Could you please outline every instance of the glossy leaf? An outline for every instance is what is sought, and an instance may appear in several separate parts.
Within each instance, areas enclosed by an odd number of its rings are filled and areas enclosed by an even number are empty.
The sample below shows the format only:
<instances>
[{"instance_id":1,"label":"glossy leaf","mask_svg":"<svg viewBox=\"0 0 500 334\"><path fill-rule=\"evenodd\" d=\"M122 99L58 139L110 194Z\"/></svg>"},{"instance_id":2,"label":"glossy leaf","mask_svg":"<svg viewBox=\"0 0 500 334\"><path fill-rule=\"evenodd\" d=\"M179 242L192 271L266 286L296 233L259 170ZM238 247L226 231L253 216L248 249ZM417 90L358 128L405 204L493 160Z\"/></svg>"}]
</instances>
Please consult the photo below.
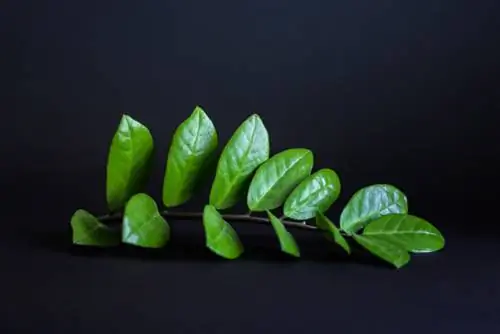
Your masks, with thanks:
<instances>
[{"instance_id":1,"label":"glossy leaf","mask_svg":"<svg viewBox=\"0 0 500 334\"><path fill-rule=\"evenodd\" d=\"M346 239L342 235L340 231L333 223L333 222L322 213L318 212L316 216L316 225L320 230L324 231L327 236L329 240L332 240L341 247L349 254L351 253L350 247Z\"/></svg>"},{"instance_id":2,"label":"glossy leaf","mask_svg":"<svg viewBox=\"0 0 500 334\"><path fill-rule=\"evenodd\" d=\"M170 228L168 224L160 214L156 203L151 197L144 193L140 193L134 195L128 202L125 208L122 231L122 242L124 243L146 248L160 248L166 245L170 238Z\"/></svg>"},{"instance_id":3,"label":"glossy leaf","mask_svg":"<svg viewBox=\"0 0 500 334\"><path fill-rule=\"evenodd\" d=\"M257 170L251 182L247 197L247 205L250 210L256 212L275 209L281 206L287 197L299 183L309 176L313 167L314 158L311 150L300 148L296 148L285 150L276 154L260 166Z\"/></svg>"},{"instance_id":4,"label":"glossy leaf","mask_svg":"<svg viewBox=\"0 0 500 334\"><path fill-rule=\"evenodd\" d=\"M241 124L227 143L220 156L210 194L210 204L220 210L226 209L235 205L243 195L254 171L265 161L269 158L269 138L268 133L262 121L258 115L253 114Z\"/></svg>"},{"instance_id":5,"label":"glossy leaf","mask_svg":"<svg viewBox=\"0 0 500 334\"><path fill-rule=\"evenodd\" d=\"M383 184L376 184L358 190L351 198L345 207L341 214L340 221L340 228L349 234L355 233L367 225L369 222L387 214L400 213L404 214L408 212L408 208L407 199L403 192L391 185Z\"/></svg>"},{"instance_id":6,"label":"glossy leaf","mask_svg":"<svg viewBox=\"0 0 500 334\"><path fill-rule=\"evenodd\" d=\"M227 259L236 259L243 253L244 248L236 232L229 223L226 222L214 206L210 205L206 205L203 214L203 221L206 239L206 245L211 251L220 256Z\"/></svg>"},{"instance_id":7,"label":"glossy leaf","mask_svg":"<svg viewBox=\"0 0 500 334\"><path fill-rule=\"evenodd\" d=\"M336 172L330 169L325 168L318 171L303 180L292 192L285 201L284 208L284 215L290 218L300 220L306 220L315 217L317 211L323 213L336 201L339 196L341 188L340 180Z\"/></svg>"},{"instance_id":8,"label":"glossy leaf","mask_svg":"<svg viewBox=\"0 0 500 334\"><path fill-rule=\"evenodd\" d=\"M166 207L174 207L183 204L191 198L203 174L203 170L206 168L216 149L218 142L218 138L216 130L211 120L201 107L196 107L192 114L176 129L169 151L167 161L163 185L163 202Z\"/></svg>"},{"instance_id":9,"label":"glossy leaf","mask_svg":"<svg viewBox=\"0 0 500 334\"><path fill-rule=\"evenodd\" d=\"M408 252L403 248L396 244L394 244L389 241L379 237L371 236L357 235L353 235L353 238L362 246L371 253L381 259L393 265L398 269L402 267L407 264L410 260L410 256Z\"/></svg>"},{"instance_id":10,"label":"glossy leaf","mask_svg":"<svg viewBox=\"0 0 500 334\"><path fill-rule=\"evenodd\" d=\"M92 246L105 247L120 245L120 231L109 227L99 221L96 217L85 210L79 209L73 215L71 219L72 235L72 242L77 245Z\"/></svg>"},{"instance_id":11,"label":"glossy leaf","mask_svg":"<svg viewBox=\"0 0 500 334\"><path fill-rule=\"evenodd\" d=\"M279 218L278 218L269 211L267 211L267 214L279 241L281 249L283 252L296 257L300 257L300 251L295 239L291 233L289 233Z\"/></svg>"},{"instance_id":12,"label":"glossy leaf","mask_svg":"<svg viewBox=\"0 0 500 334\"><path fill-rule=\"evenodd\" d=\"M149 130L142 124L127 115L123 115L118 128L112 140L108 156L107 166L106 189L106 194L108 206L111 211L116 211L122 208L131 196L142 190L149 176L151 166L153 150L153 139Z\"/></svg>"},{"instance_id":13,"label":"glossy leaf","mask_svg":"<svg viewBox=\"0 0 500 334\"><path fill-rule=\"evenodd\" d=\"M444 238L440 232L433 225L421 218L412 215L394 214L381 217L369 223L365 228L363 232L363 236L379 236L391 242L399 245L408 251L416 253L425 253L437 251L443 248L445 244Z\"/></svg>"}]
</instances>

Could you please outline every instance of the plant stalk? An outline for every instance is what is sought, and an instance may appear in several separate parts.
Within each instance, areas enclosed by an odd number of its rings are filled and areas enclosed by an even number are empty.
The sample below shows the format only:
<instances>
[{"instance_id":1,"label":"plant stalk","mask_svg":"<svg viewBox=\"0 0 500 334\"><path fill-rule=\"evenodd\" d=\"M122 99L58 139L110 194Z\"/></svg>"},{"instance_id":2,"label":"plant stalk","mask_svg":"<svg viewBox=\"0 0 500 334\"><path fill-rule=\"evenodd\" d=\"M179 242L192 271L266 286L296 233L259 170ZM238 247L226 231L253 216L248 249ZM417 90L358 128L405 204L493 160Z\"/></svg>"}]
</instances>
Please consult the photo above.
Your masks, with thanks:
<instances>
[{"instance_id":1,"label":"plant stalk","mask_svg":"<svg viewBox=\"0 0 500 334\"><path fill-rule=\"evenodd\" d=\"M222 214L222 216L225 220L230 221L246 223L263 224L271 224L269 219L262 217L258 217L250 216L246 214ZM166 219L189 220L200 220L204 217L202 212L173 212L163 211L159 213ZM286 226L292 228L307 230L318 230L317 226L310 225L305 222L298 222L292 221L282 220L282 223ZM120 213L104 215L97 218L102 222L110 222L122 219L123 215Z\"/></svg>"}]
</instances>

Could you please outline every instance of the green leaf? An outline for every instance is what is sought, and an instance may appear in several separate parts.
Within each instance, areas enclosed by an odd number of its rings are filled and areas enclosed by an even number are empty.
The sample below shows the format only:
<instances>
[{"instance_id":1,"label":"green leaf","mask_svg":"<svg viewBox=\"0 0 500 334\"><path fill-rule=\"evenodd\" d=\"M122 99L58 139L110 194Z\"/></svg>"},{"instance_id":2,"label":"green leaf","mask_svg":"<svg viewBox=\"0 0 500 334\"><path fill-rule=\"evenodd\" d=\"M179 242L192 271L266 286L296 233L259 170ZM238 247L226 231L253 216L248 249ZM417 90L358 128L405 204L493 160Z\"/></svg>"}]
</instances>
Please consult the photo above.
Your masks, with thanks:
<instances>
[{"instance_id":1,"label":"green leaf","mask_svg":"<svg viewBox=\"0 0 500 334\"><path fill-rule=\"evenodd\" d=\"M220 210L226 209L235 205L240 199L256 168L269 158L269 138L268 133L259 115L253 114L240 125L228 142L222 152L217 166L216 173L212 186L210 194L210 204Z\"/></svg>"},{"instance_id":2,"label":"green leaf","mask_svg":"<svg viewBox=\"0 0 500 334\"><path fill-rule=\"evenodd\" d=\"M218 143L218 138L216 130L213 123L201 107L196 107L192 114L176 129L169 151L163 185L163 202L166 207L174 207L185 203L192 197L195 190L203 175L203 171L207 166L217 147Z\"/></svg>"},{"instance_id":3,"label":"green leaf","mask_svg":"<svg viewBox=\"0 0 500 334\"><path fill-rule=\"evenodd\" d=\"M403 192L391 185L385 184L376 184L358 190L351 198L341 213L340 222L340 228L349 234L355 233L366 226L372 220L388 214L399 213L403 214L408 212L408 208L407 199Z\"/></svg>"},{"instance_id":4,"label":"green leaf","mask_svg":"<svg viewBox=\"0 0 500 334\"><path fill-rule=\"evenodd\" d=\"M277 217L267 210L267 214L269 218L275 232L279 240L281 249L283 252L296 257L300 257L300 251L298 246L292 234L287 231L283 223Z\"/></svg>"},{"instance_id":5,"label":"green leaf","mask_svg":"<svg viewBox=\"0 0 500 334\"><path fill-rule=\"evenodd\" d=\"M313 165L313 155L311 151L307 149L297 148L285 150L276 154L260 166L257 170L251 182L247 196L247 205L250 210L256 212L261 212L267 210L272 210L281 206L287 197L300 182L310 175Z\"/></svg>"},{"instance_id":6,"label":"green leaf","mask_svg":"<svg viewBox=\"0 0 500 334\"><path fill-rule=\"evenodd\" d=\"M170 228L168 224L160 214L156 202L148 194L140 193L132 196L126 205L124 214L122 232L122 242L131 245L147 248L160 248L166 245L170 238Z\"/></svg>"},{"instance_id":7,"label":"green leaf","mask_svg":"<svg viewBox=\"0 0 500 334\"><path fill-rule=\"evenodd\" d=\"M328 237L341 247L349 254L351 253L350 247L346 239L341 235L340 231L333 223L333 222L322 213L317 211L316 218L316 226L321 230L325 232Z\"/></svg>"},{"instance_id":8,"label":"green leaf","mask_svg":"<svg viewBox=\"0 0 500 334\"><path fill-rule=\"evenodd\" d=\"M363 236L380 236L394 244L398 244L409 252L422 253L434 252L443 248L445 244L444 238L438 229L424 219L412 215L394 214L381 217L369 223L365 228L363 232Z\"/></svg>"},{"instance_id":9,"label":"green leaf","mask_svg":"<svg viewBox=\"0 0 500 334\"><path fill-rule=\"evenodd\" d=\"M341 188L340 180L336 172L330 169L325 168L318 171L303 180L292 192L285 201L284 208L284 215L290 218L300 220L306 220L315 217L316 212L324 212L329 209L339 196Z\"/></svg>"},{"instance_id":10,"label":"green leaf","mask_svg":"<svg viewBox=\"0 0 500 334\"><path fill-rule=\"evenodd\" d=\"M244 248L236 232L229 223L226 222L214 206L210 205L206 205L204 208L203 217L203 221L206 238L206 245L211 251L220 256L227 259L236 259L243 253Z\"/></svg>"},{"instance_id":11,"label":"green leaf","mask_svg":"<svg viewBox=\"0 0 500 334\"><path fill-rule=\"evenodd\" d=\"M151 167L153 148L153 139L149 130L142 124L127 115L123 115L118 128L112 140L108 156L106 186L106 196L109 209L113 212L122 208L131 196L142 190L148 178Z\"/></svg>"},{"instance_id":12,"label":"green leaf","mask_svg":"<svg viewBox=\"0 0 500 334\"><path fill-rule=\"evenodd\" d=\"M77 245L94 246L105 247L120 245L120 231L116 229L113 229L101 223L96 217L85 210L79 208L73 215L71 219L72 235L72 242Z\"/></svg>"},{"instance_id":13,"label":"green leaf","mask_svg":"<svg viewBox=\"0 0 500 334\"><path fill-rule=\"evenodd\" d=\"M398 245L379 237L371 236L357 235L353 235L353 238L362 246L370 252L379 258L393 265L398 269L402 267L407 264L410 260L410 256L408 252L403 248Z\"/></svg>"}]
</instances>

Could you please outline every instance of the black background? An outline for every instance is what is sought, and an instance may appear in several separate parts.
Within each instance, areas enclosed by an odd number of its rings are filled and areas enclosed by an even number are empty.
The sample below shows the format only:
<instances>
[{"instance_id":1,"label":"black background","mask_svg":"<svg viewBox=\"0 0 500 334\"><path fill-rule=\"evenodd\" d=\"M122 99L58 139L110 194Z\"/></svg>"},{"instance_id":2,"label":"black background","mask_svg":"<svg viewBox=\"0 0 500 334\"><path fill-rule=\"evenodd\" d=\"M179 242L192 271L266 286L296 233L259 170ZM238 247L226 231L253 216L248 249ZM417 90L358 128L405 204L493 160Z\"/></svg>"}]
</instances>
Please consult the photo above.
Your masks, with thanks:
<instances>
[{"instance_id":1,"label":"black background","mask_svg":"<svg viewBox=\"0 0 500 334\"><path fill-rule=\"evenodd\" d=\"M500 330L498 285L500 281L497 200L498 151L497 118L500 88L499 1L236 1L3 1L0 5L1 130L2 232L2 333L89 333L140 332L197 333L337 332L436 333L444 331ZM221 143L225 143L236 127L251 113L260 113L270 133L273 153L289 147L307 147L314 151L316 168L329 167L339 172L343 187L342 196L328 214L334 219L355 189L374 183L393 183L408 195L411 212L429 220L444 233L448 244L442 253L416 257L400 272L374 262L332 255L324 240L316 234L294 232L305 256L301 261L282 261L274 234L266 227L235 225L248 251L235 262L219 261L206 252L200 223L173 222L173 242L160 256L126 249L101 253L76 253L70 246L69 218L76 208L85 208L99 215L105 211L105 164L108 146L122 113L127 113L148 126L156 139L157 163L148 192L160 199L162 174L171 133L196 105L202 105L217 126ZM206 200L202 194L188 208L198 211Z\"/></svg>"}]
</instances>

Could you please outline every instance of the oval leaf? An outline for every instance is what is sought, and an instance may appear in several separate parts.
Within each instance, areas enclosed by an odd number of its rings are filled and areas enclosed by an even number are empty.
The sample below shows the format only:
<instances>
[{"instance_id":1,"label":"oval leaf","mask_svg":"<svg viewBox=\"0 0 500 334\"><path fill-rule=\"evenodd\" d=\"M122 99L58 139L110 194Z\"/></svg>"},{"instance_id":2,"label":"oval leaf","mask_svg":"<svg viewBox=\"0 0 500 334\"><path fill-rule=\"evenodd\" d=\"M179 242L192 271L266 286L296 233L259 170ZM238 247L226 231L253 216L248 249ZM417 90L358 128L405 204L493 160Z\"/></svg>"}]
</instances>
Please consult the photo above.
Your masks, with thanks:
<instances>
[{"instance_id":1,"label":"oval leaf","mask_svg":"<svg viewBox=\"0 0 500 334\"><path fill-rule=\"evenodd\" d=\"M341 213L340 222L340 228L349 234L357 232L364 227L371 221L387 214L400 213L404 214L408 212L408 208L407 199L403 192L391 185L383 184L376 184L358 190L351 198Z\"/></svg>"},{"instance_id":2,"label":"oval leaf","mask_svg":"<svg viewBox=\"0 0 500 334\"><path fill-rule=\"evenodd\" d=\"M147 248L161 248L170 240L170 228L168 224L160 214L156 203L151 197L144 193L140 193L133 196L128 202L125 208L122 231L122 242L131 245Z\"/></svg>"},{"instance_id":3,"label":"oval leaf","mask_svg":"<svg viewBox=\"0 0 500 334\"><path fill-rule=\"evenodd\" d=\"M283 252L296 257L300 257L300 251L298 246L292 234L288 232L282 222L274 215L269 211L267 211L267 214L275 232L279 240L280 246Z\"/></svg>"},{"instance_id":4,"label":"oval leaf","mask_svg":"<svg viewBox=\"0 0 500 334\"><path fill-rule=\"evenodd\" d=\"M191 198L203 174L203 170L207 167L217 147L218 142L218 138L216 130L212 122L206 113L200 107L196 107L191 116L184 121L175 131L168 155L163 185L163 202L166 207L174 207L183 204Z\"/></svg>"},{"instance_id":5,"label":"oval leaf","mask_svg":"<svg viewBox=\"0 0 500 334\"><path fill-rule=\"evenodd\" d=\"M269 140L268 133L262 121L258 115L253 114L242 123L230 139L222 152L217 166L216 173L211 189L210 198L210 204L220 210L226 209L235 205L244 193L245 188L248 184L252 175L256 168L269 158Z\"/></svg>"},{"instance_id":6,"label":"oval leaf","mask_svg":"<svg viewBox=\"0 0 500 334\"><path fill-rule=\"evenodd\" d=\"M402 267L407 264L410 260L410 255L405 249L382 238L372 236L356 235L352 235L357 242L371 253L381 259L393 265L398 269Z\"/></svg>"},{"instance_id":7,"label":"oval leaf","mask_svg":"<svg viewBox=\"0 0 500 334\"><path fill-rule=\"evenodd\" d=\"M151 167L153 148L153 139L149 130L142 124L127 115L123 115L118 128L112 140L108 156L106 184L106 192L108 207L113 212L122 208L131 196L139 192L145 186Z\"/></svg>"},{"instance_id":8,"label":"oval leaf","mask_svg":"<svg viewBox=\"0 0 500 334\"><path fill-rule=\"evenodd\" d=\"M226 222L214 206L210 205L206 205L203 214L203 221L206 238L206 245L211 251L220 256L227 259L236 259L243 253L244 249L242 244L236 232L229 223Z\"/></svg>"},{"instance_id":9,"label":"oval leaf","mask_svg":"<svg viewBox=\"0 0 500 334\"><path fill-rule=\"evenodd\" d=\"M437 251L443 248L445 244L444 238L438 229L424 219L412 215L393 214L382 217L369 223L363 231L363 235L368 236L379 236L391 242L399 245L408 251L416 253L425 253Z\"/></svg>"},{"instance_id":10,"label":"oval leaf","mask_svg":"<svg viewBox=\"0 0 500 334\"><path fill-rule=\"evenodd\" d=\"M299 183L309 176L313 167L313 155L311 151L307 149L297 148L285 150L276 154L260 166L257 170L251 182L247 197L247 205L250 210L256 212L268 210L272 210L281 206L286 198Z\"/></svg>"},{"instance_id":11,"label":"oval leaf","mask_svg":"<svg viewBox=\"0 0 500 334\"><path fill-rule=\"evenodd\" d=\"M72 242L77 245L94 246L105 247L120 245L120 231L116 229L113 229L103 224L94 216L85 210L79 209L73 215L71 219L72 235Z\"/></svg>"},{"instance_id":12,"label":"oval leaf","mask_svg":"<svg viewBox=\"0 0 500 334\"><path fill-rule=\"evenodd\" d=\"M284 215L290 218L300 220L306 220L315 217L317 211L323 213L338 199L341 189L340 180L336 172L330 169L325 168L316 172L305 179L294 189L285 202L284 207Z\"/></svg>"},{"instance_id":13,"label":"oval leaf","mask_svg":"<svg viewBox=\"0 0 500 334\"><path fill-rule=\"evenodd\" d=\"M333 223L333 222L322 213L318 212L316 216L316 226L321 230L325 232L329 240L332 240L341 247L349 254L351 253L350 247L346 239L341 235L340 231Z\"/></svg>"}]
</instances>

